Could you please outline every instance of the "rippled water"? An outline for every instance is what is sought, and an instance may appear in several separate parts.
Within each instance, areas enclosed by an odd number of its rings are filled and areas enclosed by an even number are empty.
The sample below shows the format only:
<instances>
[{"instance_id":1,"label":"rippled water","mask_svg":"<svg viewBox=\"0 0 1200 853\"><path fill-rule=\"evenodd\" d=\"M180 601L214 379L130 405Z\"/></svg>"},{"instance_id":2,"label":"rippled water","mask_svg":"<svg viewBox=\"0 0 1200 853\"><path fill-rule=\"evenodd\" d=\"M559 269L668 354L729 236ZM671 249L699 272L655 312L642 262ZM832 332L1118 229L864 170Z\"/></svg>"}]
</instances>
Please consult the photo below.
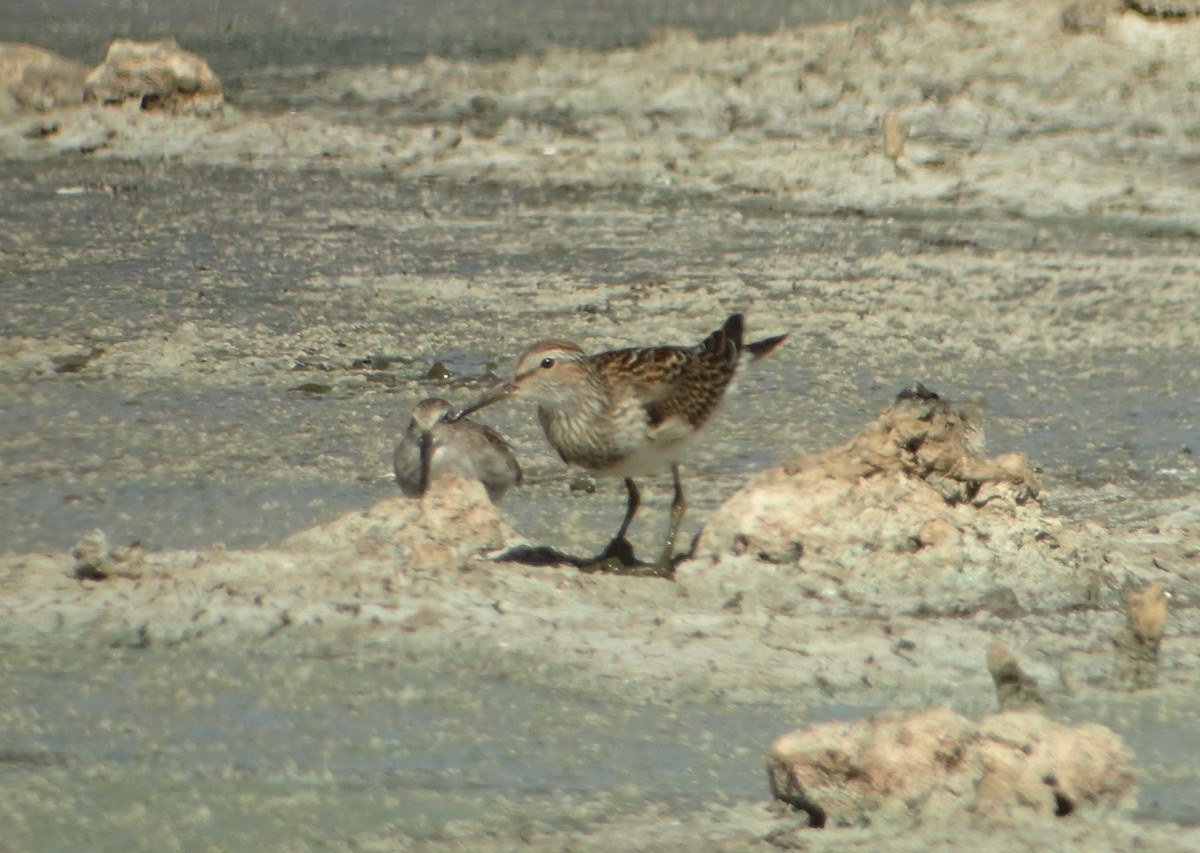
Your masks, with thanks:
<instances>
[{"instance_id":1,"label":"rippled water","mask_svg":"<svg viewBox=\"0 0 1200 853\"><path fill-rule=\"evenodd\" d=\"M435 294L447 276L491 294L511 293L515 310L534 305L543 279L588 289L573 312L605 309L607 287L619 304L662 286L690 288L709 301L734 270L743 298L755 299L750 332L775 332L773 313L828 307L802 294L840 267L850 272L840 306L829 306L829 333L807 333L742 381L738 417L725 416L689 462L695 485L691 530L738 478L787 456L841 441L868 422L901 387L918 380L957 401L981 394L990 452L1023 451L1045 472L1052 511L1088 512L1107 486L1148 498L1187 495L1198 483L1194 436L1200 402L1187 376L1200 376L1200 353L1096 343L1084 364L1048 359L1033 348L966 360L929 357L954 342L916 340L900 329L896 352L834 336L877 298L853 283L880 253L940 257L1018 251L1037 239L1044 257L1055 249L1101 257L1181 251L1175 240L1119 232L1101 222L952 221L941 215L878 218L729 205L700 199L456 188L322 174L300 181L269 173L74 161L14 166L0 193L5 288L0 293L0 335L55 339L64 353L113 350L79 372L8 375L0 397L0 552L67 548L80 530L102 526L118 541L138 539L150 547L257 546L389 494L390 449L414 400L428 394L465 398L517 353L486 338L490 301L473 316L468 303L416 297L426 280ZM488 415L519 443L534 488L507 506L521 529L536 537L549 531L546 509L564 500L562 467L546 450L533 419L517 406ZM190 322L207 338L185 377L155 376L153 355L104 373L122 346L151 347ZM620 489L604 483L604 506L566 498L616 524ZM755 266L783 252L797 272L794 286ZM555 307L531 322L541 338L561 333ZM456 372L449 384L424 379L437 359ZM119 189L61 196L58 190L79 185ZM306 382L327 385L328 395L292 391ZM696 316L697 340L720 316ZM380 344L377 331L391 325L396 335Z\"/></svg>"}]
</instances>

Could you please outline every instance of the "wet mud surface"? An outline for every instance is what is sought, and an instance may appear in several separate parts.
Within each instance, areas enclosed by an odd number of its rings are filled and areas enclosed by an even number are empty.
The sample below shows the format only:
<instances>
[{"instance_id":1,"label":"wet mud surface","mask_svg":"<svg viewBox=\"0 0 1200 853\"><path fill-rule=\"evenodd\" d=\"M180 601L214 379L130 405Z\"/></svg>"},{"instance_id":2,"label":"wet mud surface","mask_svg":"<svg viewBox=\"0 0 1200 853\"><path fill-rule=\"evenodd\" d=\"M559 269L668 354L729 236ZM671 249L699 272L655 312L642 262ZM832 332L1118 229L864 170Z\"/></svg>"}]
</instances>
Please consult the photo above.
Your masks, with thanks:
<instances>
[{"instance_id":1,"label":"wet mud surface","mask_svg":"<svg viewBox=\"0 0 1200 853\"><path fill-rule=\"evenodd\" d=\"M417 60L242 67L226 113L204 121L90 108L0 123L0 382L1 810L19 848L239 846L396 850L808 849L1194 849L1197 663L1200 315L1191 70L1200 59L1177 34L1119 17L1104 35L1062 36L1053 14L1003 2L951 12L887 13L849 30L815 29L708 42L666 33L644 48L595 53L557 47L541 59ZM409 564L371 543L336 551L328 526L289 542L288 536L395 497L390 452L421 397L469 401L533 339L564 336L589 349L698 341L733 311L745 311L750 338L792 331L787 346L748 373L684 466L686 544L734 492L764 468L847 441L915 381L981 413L988 455L1022 451L1040 479L1039 523L1072 544L1076 573L1037 575L1036 547L1013 552L1015 613L984 607L999 570L964 560L931 574L903 551L885 578L836 579L808 556L792 568L718 558L682 562L678 583L468 558L451 570ZM763 754L776 735L818 722L937 703L974 717L996 709L984 653L996 637L1010 646L1065 720L1108 724L1134 749L1142 793L1134 816L1007 827L860 828L796 835L799 818L769 804ZM528 478L499 507L514 543L594 554L618 525L625 502L619 481L579 482L547 448L532 410L513 404L485 412L516 448ZM1162 580L1173 594L1157 687L1130 695L1107 686L1124 584ZM73 578L71 544L95 527L116 547L141 542L146 573L98 581ZM667 524L670 477L647 478L632 542L652 555ZM882 155L879 118L892 108L910 132L905 163ZM794 103L773 90L775 67L809 81Z\"/></svg>"},{"instance_id":2,"label":"wet mud surface","mask_svg":"<svg viewBox=\"0 0 1200 853\"><path fill-rule=\"evenodd\" d=\"M753 334L796 330L786 350L744 377L737 415L726 414L690 462L691 479L734 478L795 453L818 449L862 425L901 388L920 380L949 398L983 403L991 445L1026 452L1047 476L1049 505L1066 514L1135 490L1142 499L1181 497L1197 482L1192 440L1200 357L1179 343L1195 265L1187 241L1130 237L1103 223L975 222L914 215L871 218L756 209L752 201L721 203L600 193L538 193L312 175L301 180L258 172L84 164L18 167L7 184L6 229L14 287L6 293L5 431L5 546L11 552L62 547L90 525L151 547L262 546L332 514L391 494L388 454L416 400L436 394L465 402L535 338L567 336L592 349L639 344L655 329L670 343L696 342L732 310L746 310ZM573 493L528 411L501 406L488 413L521 446L530 486L508 511L539 505L522 522L611 500L611 517L620 519L620 484L600 482L597 496ZM439 362L450 375L427 379Z\"/></svg>"}]
</instances>

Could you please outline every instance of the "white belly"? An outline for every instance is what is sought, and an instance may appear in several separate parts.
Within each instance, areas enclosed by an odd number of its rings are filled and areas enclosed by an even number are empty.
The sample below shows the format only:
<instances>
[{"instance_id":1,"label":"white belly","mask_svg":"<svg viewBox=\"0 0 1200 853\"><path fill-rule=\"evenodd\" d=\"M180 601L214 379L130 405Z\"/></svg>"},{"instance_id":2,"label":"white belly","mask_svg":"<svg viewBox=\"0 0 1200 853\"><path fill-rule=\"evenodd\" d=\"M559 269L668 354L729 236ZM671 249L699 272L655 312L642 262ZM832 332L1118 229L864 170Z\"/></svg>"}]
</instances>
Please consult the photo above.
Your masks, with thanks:
<instances>
[{"instance_id":1,"label":"white belly","mask_svg":"<svg viewBox=\"0 0 1200 853\"><path fill-rule=\"evenodd\" d=\"M669 441L645 443L632 449L616 464L594 471L597 475L620 477L640 477L659 473L679 462L690 446L697 433L692 430L683 437Z\"/></svg>"}]
</instances>

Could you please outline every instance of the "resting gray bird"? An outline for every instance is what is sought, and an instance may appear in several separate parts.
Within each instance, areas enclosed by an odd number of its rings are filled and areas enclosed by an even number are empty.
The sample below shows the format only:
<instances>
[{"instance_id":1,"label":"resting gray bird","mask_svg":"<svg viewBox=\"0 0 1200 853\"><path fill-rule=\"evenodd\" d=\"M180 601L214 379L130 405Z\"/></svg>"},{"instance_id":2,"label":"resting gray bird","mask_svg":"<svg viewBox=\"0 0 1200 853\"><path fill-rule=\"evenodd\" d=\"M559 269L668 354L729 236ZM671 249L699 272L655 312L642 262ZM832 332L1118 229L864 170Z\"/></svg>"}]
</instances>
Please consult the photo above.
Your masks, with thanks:
<instances>
[{"instance_id":1,"label":"resting gray bird","mask_svg":"<svg viewBox=\"0 0 1200 853\"><path fill-rule=\"evenodd\" d=\"M493 502L498 501L510 487L522 482L522 472L510 446L494 429L469 420L445 420L454 408L440 397L422 400L414 409L406 433L395 449L394 466L396 480L404 494L410 497L418 497L424 494L430 481L451 474L482 482Z\"/></svg>"}]
</instances>

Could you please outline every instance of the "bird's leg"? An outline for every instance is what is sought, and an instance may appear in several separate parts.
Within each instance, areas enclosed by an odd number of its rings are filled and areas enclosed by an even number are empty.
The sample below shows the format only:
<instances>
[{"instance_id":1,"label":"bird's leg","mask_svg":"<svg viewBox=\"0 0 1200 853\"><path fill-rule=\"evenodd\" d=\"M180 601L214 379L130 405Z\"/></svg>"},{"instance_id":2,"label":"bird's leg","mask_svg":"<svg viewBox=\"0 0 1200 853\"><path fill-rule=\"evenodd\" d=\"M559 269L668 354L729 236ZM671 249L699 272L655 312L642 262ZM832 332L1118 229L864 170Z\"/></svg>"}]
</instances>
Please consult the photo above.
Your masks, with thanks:
<instances>
[{"instance_id":1,"label":"bird's leg","mask_svg":"<svg viewBox=\"0 0 1200 853\"><path fill-rule=\"evenodd\" d=\"M640 505L640 493L636 484L632 478L625 478L624 481L628 494L627 510L619 529L617 533L614 537L614 541L619 541L625 539L632 520L636 512Z\"/></svg>"},{"instance_id":2,"label":"bird's leg","mask_svg":"<svg viewBox=\"0 0 1200 853\"><path fill-rule=\"evenodd\" d=\"M632 478L624 478L628 494L627 510L619 529L614 537L599 557L600 562L616 560L625 566L630 566L636 562L631 544L627 540L626 535L633 518L640 504L640 492Z\"/></svg>"},{"instance_id":3,"label":"bird's leg","mask_svg":"<svg viewBox=\"0 0 1200 853\"><path fill-rule=\"evenodd\" d=\"M670 575L673 571L673 555L675 542L686 507L686 503L682 488L678 464L673 464L671 469L674 483L674 495L671 507L671 524L665 542L663 552L657 567L660 573Z\"/></svg>"}]
</instances>

